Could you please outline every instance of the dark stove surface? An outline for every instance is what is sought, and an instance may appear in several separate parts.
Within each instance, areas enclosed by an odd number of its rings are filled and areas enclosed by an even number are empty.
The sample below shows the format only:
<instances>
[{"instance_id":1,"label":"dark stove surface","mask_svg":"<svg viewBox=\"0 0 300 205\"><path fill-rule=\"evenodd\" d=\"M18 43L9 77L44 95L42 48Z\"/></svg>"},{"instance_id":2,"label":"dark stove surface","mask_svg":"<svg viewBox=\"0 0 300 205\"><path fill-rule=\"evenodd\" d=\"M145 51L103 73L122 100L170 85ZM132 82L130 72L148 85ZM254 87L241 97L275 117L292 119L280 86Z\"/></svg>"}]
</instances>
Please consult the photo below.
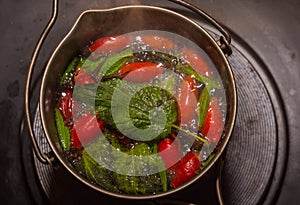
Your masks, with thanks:
<instances>
[{"instance_id":1,"label":"dark stove surface","mask_svg":"<svg viewBox=\"0 0 300 205\"><path fill-rule=\"evenodd\" d=\"M300 199L300 157L298 149L300 145L299 133L300 111L297 106L300 102L298 93L300 92L300 62L299 58L300 50L300 42L298 38L300 34L300 2L296 0L278 1L227 1L216 0L202 2L192 1L235 32L256 52L261 59L258 63L267 71L258 71L262 81L261 87L249 90L268 90L271 101L275 101L274 105L275 115L281 116L275 120L267 104L266 109L258 110L258 116L264 115L264 122L251 129L258 130L263 128L267 130L267 139L261 140L266 144L259 144L266 147L266 152L258 153L262 155L261 160L267 158L271 161L259 161L264 165L277 160L278 153L284 159L288 160L283 182L267 169L259 172L254 167L252 175L272 176L271 180L281 187L279 194L276 187L275 194L271 194L271 201L275 198L278 204L296 204ZM0 171L0 188L1 204L32 204L36 201L40 203L45 203L43 194L43 184L38 185L32 189L33 178L37 179L36 172L28 176L28 172L24 171L26 164L33 163L33 161L24 162L24 155L32 155L29 142L25 135L19 135L19 129L23 113L23 89L30 57L38 38L50 15L51 1L41 1L31 0L25 1L9 0L0 2L0 20L2 49L0 49L2 66L0 78L1 96L0 106L1 116ZM45 44L39 57L34 78L38 82L41 69L57 44L66 33L81 11L91 8L102 8L108 1L81 1L61 0L60 5L60 12L58 22L54 27ZM241 177L242 172L235 176L225 166L237 167L229 161L225 165L223 181L224 187L234 184L242 183L244 188L254 178L248 177ZM234 204L256 204L261 201L242 193L236 193L234 199L228 199L227 203L236 200ZM258 185L263 178L257 177L257 187L250 187L259 192L267 189ZM272 137L274 123L278 123L280 129L276 130L278 138ZM288 149L280 143L273 143L281 140L288 142ZM254 109L241 106L243 113L252 111ZM232 142L228 148L232 149L241 145ZM241 125L235 129L240 129L244 132L249 133L247 129ZM245 170L257 165L249 158L250 165ZM250 158L257 157L254 152L248 152ZM281 126L285 122L289 125L282 130ZM125 4L125 1L112 1L110 2ZM37 90L33 91L33 100L37 95ZM261 93L257 93L255 98L259 99ZM257 193L258 198L266 193ZM239 78L245 76L239 71ZM270 191L274 188L267 183ZM240 93L244 84L240 83ZM274 87L273 82L278 86L278 90ZM256 78L249 77L250 82ZM273 76L274 82L268 79ZM33 102L32 109L37 107ZM283 105L279 104L282 97ZM253 138L246 142L252 143ZM279 167L284 167L283 161ZM41 192L41 195L31 194ZM22 149L26 145L28 149ZM242 114L240 120L244 119ZM236 156L237 153L230 152ZM278 99L278 91L280 95ZM288 135L284 135L287 131Z\"/></svg>"}]
</instances>

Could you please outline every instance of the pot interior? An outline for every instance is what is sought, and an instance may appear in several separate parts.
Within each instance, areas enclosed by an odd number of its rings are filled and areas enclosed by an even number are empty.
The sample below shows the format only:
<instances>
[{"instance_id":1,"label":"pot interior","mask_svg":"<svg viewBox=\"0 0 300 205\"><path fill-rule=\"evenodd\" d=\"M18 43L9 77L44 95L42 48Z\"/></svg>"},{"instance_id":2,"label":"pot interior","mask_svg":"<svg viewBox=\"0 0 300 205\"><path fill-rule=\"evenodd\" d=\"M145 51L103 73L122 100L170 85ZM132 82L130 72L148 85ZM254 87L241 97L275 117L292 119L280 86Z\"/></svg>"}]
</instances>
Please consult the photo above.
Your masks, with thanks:
<instances>
[{"instance_id":1,"label":"pot interior","mask_svg":"<svg viewBox=\"0 0 300 205\"><path fill-rule=\"evenodd\" d=\"M236 92L233 78L230 67L226 58L212 37L203 29L198 25L187 18L171 11L161 8L146 6L128 6L105 10L93 10L84 12L78 19L71 31L62 41L56 49L48 62L42 81L40 101L41 113L42 122L47 139L52 149L62 164L77 178L89 186L102 192L119 197L140 198L153 198L153 195L147 196L135 196L111 193L96 186L88 181L79 174L77 172L63 154L63 150L58 136L54 112L57 102L57 91L59 79L63 74L71 59L75 56L92 41L100 37L111 36L118 36L133 32L137 32L143 30L155 30L173 33L188 39L198 45L207 55L217 69L223 85L225 89L226 107L226 117L223 138L217 146L216 154L208 166L197 177L186 184L176 189L155 195L160 196L172 193L188 185L199 178L215 163L223 151L229 139L233 126L236 109Z\"/></svg>"}]
</instances>

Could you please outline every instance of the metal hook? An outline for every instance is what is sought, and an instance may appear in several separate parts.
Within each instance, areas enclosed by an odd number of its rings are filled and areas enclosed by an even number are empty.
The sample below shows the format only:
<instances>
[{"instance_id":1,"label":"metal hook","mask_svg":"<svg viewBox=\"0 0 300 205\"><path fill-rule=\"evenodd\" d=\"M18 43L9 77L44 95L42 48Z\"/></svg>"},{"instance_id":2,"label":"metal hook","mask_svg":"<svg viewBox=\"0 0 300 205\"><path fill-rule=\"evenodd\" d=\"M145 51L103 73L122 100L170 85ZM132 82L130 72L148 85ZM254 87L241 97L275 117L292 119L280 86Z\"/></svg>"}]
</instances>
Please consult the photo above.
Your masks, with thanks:
<instances>
[{"instance_id":1,"label":"metal hook","mask_svg":"<svg viewBox=\"0 0 300 205\"><path fill-rule=\"evenodd\" d=\"M195 5L187 1L183 0L168 0L170 1L181 5L193 11L204 18L204 19L215 27L223 36L221 36L219 40L217 42L220 47L225 55L228 56L232 54L232 50L230 46L231 40L231 36L228 31L223 28L216 20L201 9Z\"/></svg>"},{"instance_id":2,"label":"metal hook","mask_svg":"<svg viewBox=\"0 0 300 205\"><path fill-rule=\"evenodd\" d=\"M39 148L32 128L32 124L30 115L29 100L29 94L31 82L32 75L36 60L42 46L42 45L48 34L55 22L57 18L58 4L58 0L53 0L53 5L52 14L50 19L48 23L42 33L32 55L28 71L25 87L25 99L24 103L25 107L25 112L26 122L28 127L28 131L32 141L34 150L37 157L41 163L45 164L49 164L50 163L48 162L53 160L42 154Z\"/></svg>"}]
</instances>

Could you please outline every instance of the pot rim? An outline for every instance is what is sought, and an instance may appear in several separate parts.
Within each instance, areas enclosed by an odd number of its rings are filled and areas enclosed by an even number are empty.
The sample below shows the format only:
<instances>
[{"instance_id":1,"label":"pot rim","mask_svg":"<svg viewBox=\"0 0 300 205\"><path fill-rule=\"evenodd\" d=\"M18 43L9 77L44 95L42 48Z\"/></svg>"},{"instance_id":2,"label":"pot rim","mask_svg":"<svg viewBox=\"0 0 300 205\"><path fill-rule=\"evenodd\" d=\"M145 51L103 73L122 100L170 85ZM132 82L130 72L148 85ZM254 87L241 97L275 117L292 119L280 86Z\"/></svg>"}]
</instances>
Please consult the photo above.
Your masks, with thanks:
<instances>
[{"instance_id":1,"label":"pot rim","mask_svg":"<svg viewBox=\"0 0 300 205\"><path fill-rule=\"evenodd\" d=\"M203 28L199 24L187 17L177 12L164 8L156 6L142 5L129 5L125 6L121 6L112 8L102 9L90 9L82 12L77 19L70 30L60 42L51 55L50 59L48 61L44 72L40 89L40 97L39 102L41 115L41 119L47 141L55 155L63 166L65 168L77 179L93 189L99 191L108 195L120 198L127 199L152 199L172 194L189 186L199 179L209 170L214 166L221 156L225 149L228 143L234 127L236 117L237 103L237 99L236 86L233 73L230 65L224 53L218 44L212 36ZM128 9L134 9L139 8L152 9L178 16L194 25L200 31L211 41L214 46L214 48L225 63L226 69L231 79L230 82L230 86L232 86L233 93L231 93L232 97L232 108L230 115L230 119L226 119L231 123L226 128L224 136L221 141L221 146L219 146L215 156L203 170L192 179L177 188L172 189L165 192L160 193L152 195L135 195L119 194L112 192L106 190L90 182L86 179L81 176L69 163L58 149L56 144L51 140L51 136L49 132L46 128L47 124L44 114L46 109L44 96L46 91L45 86L46 74L51 70L50 67L51 63L56 55L56 54L61 48L64 43L72 34L74 30L78 24L85 15L89 15L94 13L111 12L109 11Z\"/></svg>"}]
</instances>

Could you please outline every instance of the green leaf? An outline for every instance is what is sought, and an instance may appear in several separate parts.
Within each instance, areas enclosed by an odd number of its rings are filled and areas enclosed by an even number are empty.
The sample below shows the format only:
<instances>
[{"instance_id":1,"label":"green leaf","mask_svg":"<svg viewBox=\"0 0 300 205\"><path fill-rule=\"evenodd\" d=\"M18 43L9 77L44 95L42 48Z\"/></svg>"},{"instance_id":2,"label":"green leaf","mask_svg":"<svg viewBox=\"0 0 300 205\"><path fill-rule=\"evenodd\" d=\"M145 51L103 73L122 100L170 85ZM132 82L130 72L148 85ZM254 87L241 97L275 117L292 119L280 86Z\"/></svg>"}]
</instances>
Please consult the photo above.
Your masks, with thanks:
<instances>
[{"instance_id":1,"label":"green leaf","mask_svg":"<svg viewBox=\"0 0 300 205\"><path fill-rule=\"evenodd\" d=\"M133 56L128 56L124 57L120 59L109 68L105 74L105 76L107 76L115 73L121 69L126 63L133 59Z\"/></svg>"},{"instance_id":2,"label":"green leaf","mask_svg":"<svg viewBox=\"0 0 300 205\"><path fill-rule=\"evenodd\" d=\"M203 169L213 160L216 155L215 153L212 153L208 158L202 165L202 168L200 169Z\"/></svg>"},{"instance_id":3,"label":"green leaf","mask_svg":"<svg viewBox=\"0 0 300 205\"><path fill-rule=\"evenodd\" d=\"M59 138L62 145L64 149L68 151L70 148L70 132L68 128L68 127L65 126L63 118L59 110L60 109L55 108L55 110L56 124Z\"/></svg>"},{"instance_id":4,"label":"green leaf","mask_svg":"<svg viewBox=\"0 0 300 205\"><path fill-rule=\"evenodd\" d=\"M113 55L107 58L99 71L98 75L100 76L104 76L112 74L118 70L128 59L133 58L132 48L127 48L121 52Z\"/></svg>"},{"instance_id":5,"label":"green leaf","mask_svg":"<svg viewBox=\"0 0 300 205\"><path fill-rule=\"evenodd\" d=\"M96 159L89 154L89 153L84 150L82 154L83 170L81 170L82 168L78 166L77 165L77 169L86 175L87 179L91 181L96 183L103 188L109 191L112 191L116 193L121 193L115 183L114 177L114 173L100 165L99 163L94 160Z\"/></svg>"},{"instance_id":6,"label":"green leaf","mask_svg":"<svg viewBox=\"0 0 300 205\"><path fill-rule=\"evenodd\" d=\"M95 113L99 115L99 119L104 120L108 126L117 129L124 134L131 137L133 139L144 141L158 140L164 138L171 133L171 125L177 121L177 104L171 93L159 87L151 86L146 86L143 84L128 82L117 79L112 79L102 82L100 82L96 92L95 85L81 86L76 87L76 91L73 96L77 101L82 102L92 109L94 108Z\"/></svg>"},{"instance_id":7,"label":"green leaf","mask_svg":"<svg viewBox=\"0 0 300 205\"><path fill-rule=\"evenodd\" d=\"M85 60L80 56L76 56L78 57L74 57L69 64L67 68L63 74L60 81L60 85L63 85L68 83L72 81L75 74L76 69L81 66L84 62Z\"/></svg>"},{"instance_id":8,"label":"green leaf","mask_svg":"<svg viewBox=\"0 0 300 205\"><path fill-rule=\"evenodd\" d=\"M161 157L157 155L158 159L157 163L158 161L157 167L158 165L158 170L164 170L159 172L159 173L163 189L164 192L166 192L168 188L167 179L167 175L164 162L163 161ZM154 144L153 149L153 153L156 154L158 153L157 149L157 144Z\"/></svg>"},{"instance_id":9,"label":"green leaf","mask_svg":"<svg viewBox=\"0 0 300 205\"><path fill-rule=\"evenodd\" d=\"M199 96L198 107L198 125L200 128L203 124L208 111L209 104L210 100L210 97L208 89L205 87L201 93L200 98Z\"/></svg>"},{"instance_id":10,"label":"green leaf","mask_svg":"<svg viewBox=\"0 0 300 205\"><path fill-rule=\"evenodd\" d=\"M83 173L85 173L88 179L96 183L103 188L110 191L121 193L139 195L152 194L157 193L162 191L162 187L158 171L156 155L152 155L152 150L150 146L145 143L139 143L129 150L123 147L109 131L106 131L102 137L100 137L95 141L87 146L83 152L82 160L84 163ZM154 174L145 175L145 170L148 170ZM79 166L76 168L80 169L83 166ZM127 175L120 173L128 173Z\"/></svg>"},{"instance_id":11,"label":"green leaf","mask_svg":"<svg viewBox=\"0 0 300 205\"><path fill-rule=\"evenodd\" d=\"M162 191L161 178L160 180L157 164L158 161L156 157L158 155L152 155L152 151L150 146L145 143L138 143L125 155L121 157L115 159L116 166L124 172L131 175L115 174L116 179L116 183L117 183L120 190L125 193L137 195L152 194ZM156 173L154 174L144 175L148 172L151 173Z\"/></svg>"},{"instance_id":12,"label":"green leaf","mask_svg":"<svg viewBox=\"0 0 300 205\"><path fill-rule=\"evenodd\" d=\"M208 90L210 90L214 88L216 89L220 89L222 88L220 84L218 84L216 80L209 78L203 76L198 73L190 66L184 66L180 68L184 71L183 72L191 76L195 76L193 77L199 82L205 85Z\"/></svg>"},{"instance_id":13,"label":"green leaf","mask_svg":"<svg viewBox=\"0 0 300 205\"><path fill-rule=\"evenodd\" d=\"M104 134L96 139L94 142L85 147L82 153L82 159L76 168L82 173L84 173L88 180L97 184L101 187L109 191L112 191L116 193L121 193L115 181L115 174L112 170L113 170L113 163L115 159L112 153L111 144L115 139L109 132L104 132Z\"/></svg>"},{"instance_id":14,"label":"green leaf","mask_svg":"<svg viewBox=\"0 0 300 205\"><path fill-rule=\"evenodd\" d=\"M167 91L158 87L141 84L127 82L125 81L121 81L114 91L114 95L112 99L111 110L116 126L121 132L133 139L143 141L158 140L164 138L171 133L171 124L177 122L177 105L171 94Z\"/></svg>"},{"instance_id":15,"label":"green leaf","mask_svg":"<svg viewBox=\"0 0 300 205\"><path fill-rule=\"evenodd\" d=\"M84 63L83 64L83 68L85 72L90 73L95 71L106 59L106 57L99 57L98 59L94 61L90 59L86 59Z\"/></svg>"}]
</instances>

